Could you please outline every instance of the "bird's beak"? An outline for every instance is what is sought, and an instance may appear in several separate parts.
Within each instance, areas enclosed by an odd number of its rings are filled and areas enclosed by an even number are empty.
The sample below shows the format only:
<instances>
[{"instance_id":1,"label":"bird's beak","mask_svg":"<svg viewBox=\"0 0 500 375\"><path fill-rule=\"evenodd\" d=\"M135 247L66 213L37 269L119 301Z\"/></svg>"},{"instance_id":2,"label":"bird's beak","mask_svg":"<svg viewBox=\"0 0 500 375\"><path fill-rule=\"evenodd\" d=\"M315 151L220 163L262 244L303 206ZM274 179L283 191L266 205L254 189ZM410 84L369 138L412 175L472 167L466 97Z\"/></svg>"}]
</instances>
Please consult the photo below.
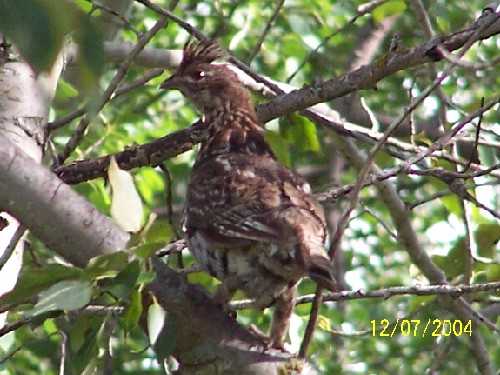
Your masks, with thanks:
<instances>
[{"instance_id":1,"label":"bird's beak","mask_svg":"<svg viewBox=\"0 0 500 375\"><path fill-rule=\"evenodd\" d=\"M173 75L165 80L159 87L161 89L178 89L179 87L179 79L177 76Z\"/></svg>"}]
</instances>

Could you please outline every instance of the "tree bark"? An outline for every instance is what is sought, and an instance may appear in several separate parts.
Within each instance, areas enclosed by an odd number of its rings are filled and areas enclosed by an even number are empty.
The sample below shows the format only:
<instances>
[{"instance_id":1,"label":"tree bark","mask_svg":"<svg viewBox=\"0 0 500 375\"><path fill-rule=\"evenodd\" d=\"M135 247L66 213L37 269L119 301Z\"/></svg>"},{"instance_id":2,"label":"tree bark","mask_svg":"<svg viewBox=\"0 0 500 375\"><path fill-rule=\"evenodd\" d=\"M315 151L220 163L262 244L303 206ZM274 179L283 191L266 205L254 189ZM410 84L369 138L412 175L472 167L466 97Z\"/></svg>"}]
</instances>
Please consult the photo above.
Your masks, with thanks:
<instances>
[{"instance_id":1,"label":"tree bark","mask_svg":"<svg viewBox=\"0 0 500 375\"><path fill-rule=\"evenodd\" d=\"M15 144L21 149L23 154L34 163L40 163L42 158L42 151L46 133L46 121L51 101L55 92L56 83L62 68L62 62L59 58L49 75L37 77L28 65L22 62L8 62L0 65L0 125L0 136ZM11 290L16 284L18 274L21 268L24 249L24 240L17 235L19 231L23 231L17 218L2 211L7 206L0 204L0 215L6 226L0 230L0 272L0 296ZM6 314L0 314L0 328L5 324ZM5 53L8 61L9 51L7 47Z\"/></svg>"}]
</instances>

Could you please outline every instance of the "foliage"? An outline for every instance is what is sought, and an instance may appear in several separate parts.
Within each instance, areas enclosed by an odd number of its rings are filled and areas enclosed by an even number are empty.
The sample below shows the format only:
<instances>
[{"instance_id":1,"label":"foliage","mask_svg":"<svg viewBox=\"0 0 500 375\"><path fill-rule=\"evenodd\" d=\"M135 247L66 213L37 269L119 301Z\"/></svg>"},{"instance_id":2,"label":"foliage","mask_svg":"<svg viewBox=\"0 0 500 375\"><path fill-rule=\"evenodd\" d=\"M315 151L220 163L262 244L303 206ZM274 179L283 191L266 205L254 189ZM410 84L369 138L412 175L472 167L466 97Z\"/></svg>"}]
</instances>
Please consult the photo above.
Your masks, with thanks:
<instances>
[{"instance_id":1,"label":"foliage","mask_svg":"<svg viewBox=\"0 0 500 375\"><path fill-rule=\"evenodd\" d=\"M14 292L0 298L0 305L13 304L8 321L12 323L31 316L32 320L0 340L0 358L15 353L0 365L9 373L57 374L62 357L69 373L90 372L112 362L113 373L158 373L160 367L155 356L168 357L176 334L175 327L164 327L168 340L156 343L144 333L143 311L148 316L149 332L161 330L159 307L144 290L153 277L147 258L179 234L182 206L194 152L187 152L164 162L172 181L158 168L145 167L132 172L147 215L153 215L145 230L136 236L132 249L96 258L83 270L62 264L42 243L33 238L33 256L26 254L24 268ZM311 2L287 1L261 44L257 45L278 2L224 0L218 2L185 0L178 3L174 13L223 45L258 74L300 87L348 73L358 53L363 53L364 33L393 17L398 17L394 28L407 49L425 42L421 25L406 1L390 1L361 16L356 11L362 1L336 2L323 0ZM458 337L424 335L421 329L408 334L396 320L419 320L421 327L427 322L457 319L438 302L440 296L399 296L387 300L365 299L323 304L315 335L308 352L312 361L324 374L339 373L423 373L431 367L446 373L476 373L476 365L469 355L470 336L464 332ZM499 250L500 224L492 215L455 195L441 178L401 174L390 180L409 209L409 218L422 246L452 283L482 283L500 280ZM340 250L339 280L349 288L370 290L392 286L409 286L428 283L422 272L413 265L404 247L395 240L396 229L385 204L377 196L373 184L361 190L359 202L352 214ZM82 143L70 158L90 158L118 152L135 143L145 143L190 125L198 116L177 92L158 93L163 75L112 100L94 117ZM343 162L333 146L331 131L294 112L267 124L267 138L281 161L302 172L317 189L326 190L333 184L344 185L356 181L359 171ZM79 74L99 75L99 62L93 56L102 56L102 47L84 12L89 12L88 2L64 3L76 21L63 25L64 12L42 2L32 1L39 7L27 10L29 25L21 18L9 19L13 34L5 33L20 49L26 59L41 71L50 66L68 30L76 27L74 38L82 45L87 64L80 68ZM436 90L415 111L414 122L428 124L443 111L449 122L443 125L448 128L498 94L500 75L492 69L478 70L456 67L441 86L441 93L451 101L445 106ZM365 90L359 93L375 116L396 116L430 84L428 65L396 73L378 83L377 90ZM436 1L424 3L436 34L446 34L473 22L485 5L480 1L456 2ZM52 119L58 119L82 105L80 101L91 101L88 87L63 76L51 114ZM486 168L498 162L498 105L483 115L478 158ZM485 205L498 212L498 175L466 180L467 191ZM74 187L105 213L110 213L110 188L99 179ZM154 37L148 46L166 49L179 49L189 35L173 22ZM498 56L498 42L491 38L473 46L464 57L474 63L489 63ZM138 31L145 32L159 18L156 13L135 2L127 19ZM298 305L290 333L292 351L298 350L309 316L310 304ZM481 331L494 366L500 367L498 334L483 326ZM270 312L245 311L237 312L241 324L256 323L263 329L269 328ZM424 169L459 171L464 169L440 158L427 158L418 166ZM471 305L479 311L498 300L498 293L485 292L471 295ZM51 138L59 150L75 130L76 121L52 132ZM425 145L436 140L424 131L411 140L408 133L396 139L410 146ZM388 169L402 162L381 150L375 161L379 168ZM331 220L348 206L348 197L326 204ZM212 290L216 281L203 274L190 274L189 280ZM387 34L372 59L363 63L372 63L389 51L391 36ZM124 80L129 83L144 75L144 67L132 65ZM126 26L119 34L120 41L138 42L136 33ZM107 87L117 66L108 64L101 80L101 87ZM27 39L39 35L40 28L56 31L51 40ZM390 338L381 335L385 319L398 331ZM306 279L300 286L300 295L314 293L314 284ZM471 125L460 136L474 140L476 127ZM371 146L357 139L357 147L368 152ZM171 207L167 207L166 189L172 193ZM99 9L88 18L96 18L106 10ZM104 306L99 310L86 310L85 306ZM342 173L334 173L334 165L341 165ZM191 257L184 253L184 263L192 263ZM439 72L447 62L436 63ZM257 47L259 51L251 62L250 57ZM136 260L129 262L130 254L138 255Z\"/></svg>"}]
</instances>

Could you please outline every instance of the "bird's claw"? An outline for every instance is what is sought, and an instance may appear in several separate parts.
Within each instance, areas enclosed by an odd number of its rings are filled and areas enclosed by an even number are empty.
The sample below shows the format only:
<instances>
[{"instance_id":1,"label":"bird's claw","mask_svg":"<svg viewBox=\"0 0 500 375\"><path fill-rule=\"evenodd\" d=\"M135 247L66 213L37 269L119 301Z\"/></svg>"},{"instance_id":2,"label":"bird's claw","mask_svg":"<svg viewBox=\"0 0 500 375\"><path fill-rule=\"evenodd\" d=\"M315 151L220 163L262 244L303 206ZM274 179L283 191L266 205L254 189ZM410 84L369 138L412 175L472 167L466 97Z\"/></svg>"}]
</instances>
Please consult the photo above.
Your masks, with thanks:
<instances>
[{"instance_id":1,"label":"bird's claw","mask_svg":"<svg viewBox=\"0 0 500 375\"><path fill-rule=\"evenodd\" d=\"M273 349L286 353L288 353L288 350L284 347L284 343L277 340L275 340L271 337L265 334L254 325L255 324L250 324L248 328L249 332L259 339L263 341L264 343L265 351Z\"/></svg>"}]
</instances>

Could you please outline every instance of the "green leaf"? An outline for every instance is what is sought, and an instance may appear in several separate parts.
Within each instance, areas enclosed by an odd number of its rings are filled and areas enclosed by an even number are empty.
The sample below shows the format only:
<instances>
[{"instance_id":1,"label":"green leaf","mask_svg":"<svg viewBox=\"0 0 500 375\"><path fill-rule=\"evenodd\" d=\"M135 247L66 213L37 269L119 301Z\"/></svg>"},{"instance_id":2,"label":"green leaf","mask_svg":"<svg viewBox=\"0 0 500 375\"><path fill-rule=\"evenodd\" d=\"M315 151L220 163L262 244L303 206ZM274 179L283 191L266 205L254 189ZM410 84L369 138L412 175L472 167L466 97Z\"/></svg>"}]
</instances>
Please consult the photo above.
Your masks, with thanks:
<instances>
[{"instance_id":1,"label":"green leaf","mask_svg":"<svg viewBox=\"0 0 500 375\"><path fill-rule=\"evenodd\" d=\"M151 243L163 243L168 244L173 238L174 232L169 223L167 219L156 219L149 227L144 234L144 242Z\"/></svg>"},{"instance_id":2,"label":"green leaf","mask_svg":"<svg viewBox=\"0 0 500 375\"><path fill-rule=\"evenodd\" d=\"M451 213L458 217L460 217L462 209L461 206L459 198L455 195L449 195L441 198L441 201L447 210Z\"/></svg>"},{"instance_id":3,"label":"green leaf","mask_svg":"<svg viewBox=\"0 0 500 375\"><path fill-rule=\"evenodd\" d=\"M125 309L124 315L124 319L125 331L127 333L133 330L137 326L143 310L141 295L139 288L135 288L133 292L130 295L130 299L129 303Z\"/></svg>"},{"instance_id":4,"label":"green leaf","mask_svg":"<svg viewBox=\"0 0 500 375\"><path fill-rule=\"evenodd\" d=\"M56 94L58 99L66 99L74 98L78 96L78 92L71 84L67 82L62 78L61 77L58 81Z\"/></svg>"},{"instance_id":5,"label":"green leaf","mask_svg":"<svg viewBox=\"0 0 500 375\"><path fill-rule=\"evenodd\" d=\"M107 254L92 258L87 266L84 270L84 276L88 279L101 279L106 278L115 277L118 272L122 270L128 265L128 261L129 255L126 251L119 251L109 254Z\"/></svg>"},{"instance_id":6,"label":"green leaf","mask_svg":"<svg viewBox=\"0 0 500 375\"><path fill-rule=\"evenodd\" d=\"M318 328L322 330L327 332L331 332L330 320L324 316L323 315L319 315L318 318Z\"/></svg>"},{"instance_id":7,"label":"green leaf","mask_svg":"<svg viewBox=\"0 0 500 375\"><path fill-rule=\"evenodd\" d=\"M65 310L65 311L78 309L89 303L92 293L92 286L87 281L71 280L64 280L52 286L47 290L41 293L38 301L34 308L26 313L26 316L32 316L41 314L50 311Z\"/></svg>"},{"instance_id":8,"label":"green leaf","mask_svg":"<svg viewBox=\"0 0 500 375\"><path fill-rule=\"evenodd\" d=\"M90 329L90 316L87 314L79 314L74 325L73 326L70 331L70 344L72 351L76 352L84 345L86 332Z\"/></svg>"},{"instance_id":9,"label":"green leaf","mask_svg":"<svg viewBox=\"0 0 500 375\"><path fill-rule=\"evenodd\" d=\"M311 151L316 152L320 151L320 146L317 135L317 130L314 124L310 120L303 116L293 113L286 116L280 123L280 131L283 137L291 143L294 147L301 151Z\"/></svg>"},{"instance_id":10,"label":"green leaf","mask_svg":"<svg viewBox=\"0 0 500 375\"><path fill-rule=\"evenodd\" d=\"M122 299L127 299L129 296L133 288L135 287L141 270L139 262L137 260L130 262L114 279L107 280L110 284L102 288L107 291L111 294L117 298Z\"/></svg>"},{"instance_id":11,"label":"green leaf","mask_svg":"<svg viewBox=\"0 0 500 375\"><path fill-rule=\"evenodd\" d=\"M433 142L432 140L428 138L427 134L423 131L421 131L416 134L415 134L413 138L413 142L418 145L423 145L430 146Z\"/></svg>"},{"instance_id":12,"label":"green leaf","mask_svg":"<svg viewBox=\"0 0 500 375\"><path fill-rule=\"evenodd\" d=\"M100 180L96 180L88 181L87 183L74 186L74 188L79 194L84 196L95 206L101 211L106 214L109 215L110 198L107 189L103 180L99 179ZM66 142L67 140L63 141Z\"/></svg>"},{"instance_id":13,"label":"green leaf","mask_svg":"<svg viewBox=\"0 0 500 375\"><path fill-rule=\"evenodd\" d=\"M434 296L414 296L410 299L409 310L409 311L413 312L414 311L419 311L422 307L423 305L427 304L435 298Z\"/></svg>"},{"instance_id":14,"label":"green leaf","mask_svg":"<svg viewBox=\"0 0 500 375\"><path fill-rule=\"evenodd\" d=\"M0 32L14 43L19 50L25 61L29 63L37 73L50 70L54 63L63 45L64 38L71 34L79 45L79 52L76 66L79 74L75 75L80 79L83 88L86 93L90 93L96 86L104 64L103 44L99 29L92 25L90 17L69 1L53 0L4 0L1 5L0 20Z\"/></svg>"},{"instance_id":15,"label":"green leaf","mask_svg":"<svg viewBox=\"0 0 500 375\"><path fill-rule=\"evenodd\" d=\"M11 39L20 51L24 58L37 72L44 71L48 71L52 66L62 45L64 36L68 31L68 25L60 14L65 14L68 8L66 3L54 0L50 1L22 0L24 1L12 0L5 0L2 5L2 10L0 13L0 32L10 39ZM58 13L57 11L57 3L60 3Z\"/></svg>"},{"instance_id":16,"label":"green leaf","mask_svg":"<svg viewBox=\"0 0 500 375\"><path fill-rule=\"evenodd\" d=\"M82 16L77 19L78 24L77 31L74 35L75 40L79 46L79 52L76 66L79 85L85 94L92 94L98 86L98 81L102 73L105 61L104 58L103 39L99 28L95 27L88 16L82 13ZM90 98L90 106L93 107L98 96L92 95Z\"/></svg>"},{"instance_id":17,"label":"green leaf","mask_svg":"<svg viewBox=\"0 0 500 375\"><path fill-rule=\"evenodd\" d=\"M140 245L139 245L130 249L132 251L140 258L142 259L146 259L152 256L153 255L159 250L163 248L167 245L167 242L160 242L148 243Z\"/></svg>"},{"instance_id":18,"label":"green leaf","mask_svg":"<svg viewBox=\"0 0 500 375\"><path fill-rule=\"evenodd\" d=\"M447 256L432 256L433 261L444 271L449 278L453 278L458 276L464 274L465 270L466 261L465 246L465 240L462 236L455 244Z\"/></svg>"},{"instance_id":19,"label":"green leaf","mask_svg":"<svg viewBox=\"0 0 500 375\"><path fill-rule=\"evenodd\" d=\"M492 282L496 282L500 281L500 265L498 264L490 264L486 270L486 275L487 281Z\"/></svg>"},{"instance_id":20,"label":"green leaf","mask_svg":"<svg viewBox=\"0 0 500 375\"><path fill-rule=\"evenodd\" d=\"M54 319L46 319L43 323L43 328L47 335L52 335L58 332L59 329L58 328L54 322Z\"/></svg>"},{"instance_id":21,"label":"green leaf","mask_svg":"<svg viewBox=\"0 0 500 375\"><path fill-rule=\"evenodd\" d=\"M490 259L494 257L496 253L496 246L500 239L500 225L496 224L480 224L477 229L475 233L475 238L477 245L478 255L485 257Z\"/></svg>"},{"instance_id":22,"label":"green leaf","mask_svg":"<svg viewBox=\"0 0 500 375\"><path fill-rule=\"evenodd\" d=\"M396 15L402 12L406 9L406 5L404 1L389 1L374 9L372 13L375 21L379 23L387 17Z\"/></svg>"},{"instance_id":23,"label":"green leaf","mask_svg":"<svg viewBox=\"0 0 500 375\"><path fill-rule=\"evenodd\" d=\"M156 277L156 273L153 271L144 271L146 272L141 272L137 280L137 284L140 285L146 285L153 281L155 278Z\"/></svg>"},{"instance_id":24,"label":"green leaf","mask_svg":"<svg viewBox=\"0 0 500 375\"><path fill-rule=\"evenodd\" d=\"M31 297L36 295L40 292L45 290L50 286L62 280L71 279L76 279L80 278L82 274L82 270L77 268L58 264L50 264L45 266L42 268L36 268L29 266L24 267L21 271L16 285L14 289L0 298L0 304L16 304L24 302Z\"/></svg>"},{"instance_id":25,"label":"green leaf","mask_svg":"<svg viewBox=\"0 0 500 375\"><path fill-rule=\"evenodd\" d=\"M93 7L91 3L85 0L76 0L75 3L78 7L86 13L89 13Z\"/></svg>"},{"instance_id":26,"label":"green leaf","mask_svg":"<svg viewBox=\"0 0 500 375\"><path fill-rule=\"evenodd\" d=\"M265 130L264 137L267 143L269 143L279 162L289 167L291 164L290 154L289 149L288 142L276 132L271 130Z\"/></svg>"},{"instance_id":27,"label":"green leaf","mask_svg":"<svg viewBox=\"0 0 500 375\"><path fill-rule=\"evenodd\" d=\"M393 162L393 157L389 154L383 150L379 150L376 154L375 156L374 163L381 168L384 167L389 167Z\"/></svg>"},{"instance_id":28,"label":"green leaf","mask_svg":"<svg viewBox=\"0 0 500 375\"><path fill-rule=\"evenodd\" d=\"M85 370L93 369L96 365L96 360L99 354L99 333L104 322L100 317L90 317L89 321L89 325L84 334L84 342L77 351L70 353L71 357L67 362L73 371L74 374L83 374ZM94 371L89 373L95 373Z\"/></svg>"},{"instance_id":29,"label":"green leaf","mask_svg":"<svg viewBox=\"0 0 500 375\"><path fill-rule=\"evenodd\" d=\"M155 204L157 196L157 192L162 192L166 191L165 181L160 173L154 169L144 168L137 171L135 175L135 181L138 190L141 196L146 204ZM144 139L144 143L145 142L149 141L150 137Z\"/></svg>"}]
</instances>

